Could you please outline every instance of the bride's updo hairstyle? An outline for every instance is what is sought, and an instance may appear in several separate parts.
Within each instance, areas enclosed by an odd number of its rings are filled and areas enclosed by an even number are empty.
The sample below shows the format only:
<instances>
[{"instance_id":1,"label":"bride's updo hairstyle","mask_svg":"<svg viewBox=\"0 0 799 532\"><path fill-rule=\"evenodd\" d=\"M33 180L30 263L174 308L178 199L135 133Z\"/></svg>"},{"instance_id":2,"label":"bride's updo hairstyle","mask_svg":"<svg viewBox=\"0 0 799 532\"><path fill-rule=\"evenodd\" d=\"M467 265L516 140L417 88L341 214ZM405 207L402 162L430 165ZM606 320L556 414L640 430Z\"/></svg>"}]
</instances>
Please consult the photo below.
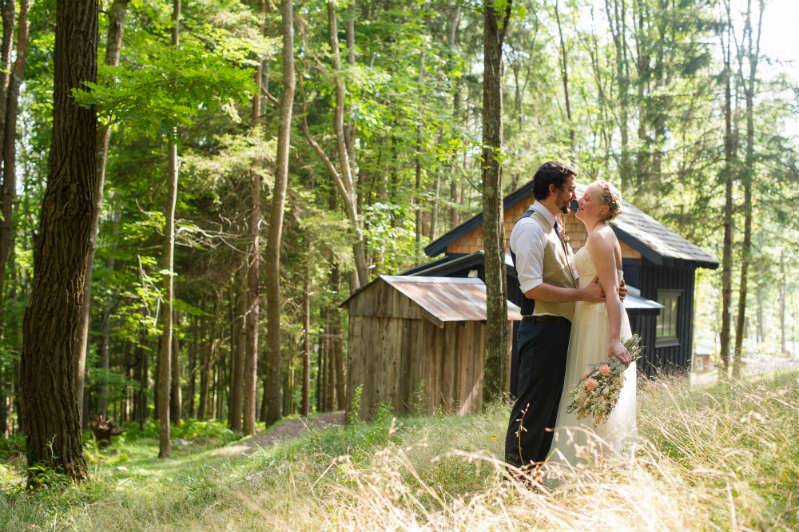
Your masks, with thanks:
<instances>
[{"instance_id":1,"label":"bride's updo hairstyle","mask_svg":"<svg viewBox=\"0 0 799 532\"><path fill-rule=\"evenodd\" d=\"M621 209L622 200L620 191L615 186L608 182L604 181L597 181L596 184L598 191L598 198L600 202L608 207L608 213L604 220L605 221L610 221L616 218L622 212Z\"/></svg>"}]
</instances>

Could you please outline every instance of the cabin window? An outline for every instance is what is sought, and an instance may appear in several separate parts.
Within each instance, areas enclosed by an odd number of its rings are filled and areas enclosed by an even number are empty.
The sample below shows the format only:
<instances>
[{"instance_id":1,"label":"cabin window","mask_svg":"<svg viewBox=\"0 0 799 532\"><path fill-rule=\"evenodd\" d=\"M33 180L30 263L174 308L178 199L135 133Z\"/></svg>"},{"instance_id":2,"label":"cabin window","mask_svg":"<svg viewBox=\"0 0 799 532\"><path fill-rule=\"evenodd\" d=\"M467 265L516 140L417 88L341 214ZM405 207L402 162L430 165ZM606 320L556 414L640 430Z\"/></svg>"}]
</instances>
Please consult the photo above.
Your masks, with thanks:
<instances>
[{"instance_id":1,"label":"cabin window","mask_svg":"<svg viewBox=\"0 0 799 532\"><path fill-rule=\"evenodd\" d=\"M656 340L658 344L676 344L678 341L678 329L677 325L678 319L679 302L682 290L658 290L657 301L664 307L658 315L656 329Z\"/></svg>"}]
</instances>

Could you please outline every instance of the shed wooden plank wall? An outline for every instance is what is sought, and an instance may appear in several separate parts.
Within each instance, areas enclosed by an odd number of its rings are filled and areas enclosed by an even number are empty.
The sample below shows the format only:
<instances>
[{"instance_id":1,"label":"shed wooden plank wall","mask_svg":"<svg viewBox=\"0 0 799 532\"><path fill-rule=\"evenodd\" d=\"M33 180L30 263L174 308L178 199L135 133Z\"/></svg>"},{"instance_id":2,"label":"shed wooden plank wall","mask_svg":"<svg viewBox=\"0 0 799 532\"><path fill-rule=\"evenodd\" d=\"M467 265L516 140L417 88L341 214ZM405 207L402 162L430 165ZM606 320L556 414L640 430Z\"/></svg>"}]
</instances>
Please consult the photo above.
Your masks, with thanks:
<instances>
[{"instance_id":1,"label":"shed wooden plank wall","mask_svg":"<svg viewBox=\"0 0 799 532\"><path fill-rule=\"evenodd\" d=\"M482 400L484 365L484 325L480 322L447 322L442 329L427 320L360 316L354 315L350 317L349 340L350 349L348 379L348 390L361 389L358 415L363 419L374 419L381 403L388 405L395 413L433 414L439 411L446 413L467 413L479 411ZM347 411L353 415L353 393L349 393Z\"/></svg>"}]
</instances>

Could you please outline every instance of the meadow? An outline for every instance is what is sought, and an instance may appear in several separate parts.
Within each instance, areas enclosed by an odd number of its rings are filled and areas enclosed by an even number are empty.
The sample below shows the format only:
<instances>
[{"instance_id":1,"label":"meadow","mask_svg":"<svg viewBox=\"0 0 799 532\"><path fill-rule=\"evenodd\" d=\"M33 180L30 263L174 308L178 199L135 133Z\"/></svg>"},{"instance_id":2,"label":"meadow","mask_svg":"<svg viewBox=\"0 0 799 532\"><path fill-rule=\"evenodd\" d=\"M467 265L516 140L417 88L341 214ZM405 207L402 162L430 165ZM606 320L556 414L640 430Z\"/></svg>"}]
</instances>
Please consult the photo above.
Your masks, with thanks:
<instances>
[{"instance_id":1,"label":"meadow","mask_svg":"<svg viewBox=\"0 0 799 532\"><path fill-rule=\"evenodd\" d=\"M60 484L54 477L52 487L34 492L24 491L17 450L10 444L0 452L0 530L213 530L418 529L443 530L540 529L585 529L596 527L636 530L797 530L799 518L799 373L785 372L750 381L723 383L691 390L684 378L640 382L639 444L634 459L601 452L601 443L585 449L587 460L581 467L553 470L545 482L528 488L506 479L500 459L508 408L505 404L490 405L482 414L470 416L395 417L385 409L374 422L333 427L261 448L248 449L244 440L217 423L192 421L175 430L174 458L159 462L156 426L130 427L109 447L101 450L87 442L91 480L80 485Z\"/></svg>"}]
</instances>

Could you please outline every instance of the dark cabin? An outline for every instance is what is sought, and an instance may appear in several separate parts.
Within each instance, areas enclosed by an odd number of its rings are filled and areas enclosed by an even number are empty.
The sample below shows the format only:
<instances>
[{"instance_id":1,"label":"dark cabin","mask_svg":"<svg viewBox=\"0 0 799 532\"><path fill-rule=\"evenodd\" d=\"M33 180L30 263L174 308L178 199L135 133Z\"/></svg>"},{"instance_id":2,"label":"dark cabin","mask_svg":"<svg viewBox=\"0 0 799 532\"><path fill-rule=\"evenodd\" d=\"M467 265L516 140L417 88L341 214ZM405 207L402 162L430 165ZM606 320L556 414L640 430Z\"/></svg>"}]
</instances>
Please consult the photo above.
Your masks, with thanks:
<instances>
[{"instance_id":1,"label":"dark cabin","mask_svg":"<svg viewBox=\"0 0 799 532\"><path fill-rule=\"evenodd\" d=\"M360 389L360 394L348 393L347 415L373 419L382 403L398 413L433 414L437 412L464 414L479 411L483 400L486 304L485 286L482 280L475 278L416 276L381 276L354 293L342 304L349 312L349 345L348 390ZM519 308L509 302L508 307L509 322L520 320Z\"/></svg>"},{"instance_id":2,"label":"dark cabin","mask_svg":"<svg viewBox=\"0 0 799 532\"><path fill-rule=\"evenodd\" d=\"M642 337L644 353L639 367L650 376L662 371L687 371L691 369L694 302L694 271L700 267L714 269L720 264L716 258L672 231L628 202L624 201L621 215L611 223L622 247L625 279L630 290L625 302L633 331ZM443 257L433 262L410 270L404 275L470 277L484 278L482 214L478 214L428 245L424 250L428 256L435 257L443 253ZM504 222L505 250L508 251L508 238L515 222L533 202L532 181L504 198ZM568 240L575 252L585 243L584 225L570 213L564 220ZM523 298L509 254L506 258L506 274L509 300L519 305ZM517 360L515 344L512 351L510 392L514 394ZM578 196L583 193L586 185L578 185Z\"/></svg>"}]
</instances>

